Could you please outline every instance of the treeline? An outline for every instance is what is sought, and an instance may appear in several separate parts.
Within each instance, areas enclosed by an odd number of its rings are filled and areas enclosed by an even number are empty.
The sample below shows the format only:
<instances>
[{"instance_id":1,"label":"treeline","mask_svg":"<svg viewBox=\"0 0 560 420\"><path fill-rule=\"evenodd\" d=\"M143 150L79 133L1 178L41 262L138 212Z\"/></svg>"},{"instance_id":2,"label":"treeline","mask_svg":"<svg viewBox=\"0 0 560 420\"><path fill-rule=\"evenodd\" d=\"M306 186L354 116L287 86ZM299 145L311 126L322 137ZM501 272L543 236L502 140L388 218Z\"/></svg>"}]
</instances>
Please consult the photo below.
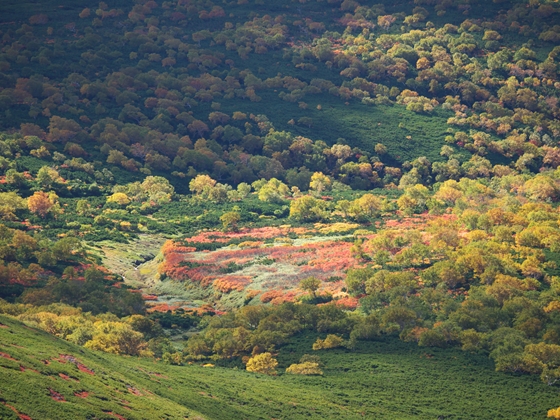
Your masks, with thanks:
<instances>
[{"instance_id":1,"label":"treeline","mask_svg":"<svg viewBox=\"0 0 560 420\"><path fill-rule=\"evenodd\" d=\"M92 349L117 354L161 358L164 353L174 352L170 341L165 336L159 323L139 314L119 318L113 313L99 313L95 316L90 312L85 312L81 309L63 304L55 304L40 306L25 304L10 304L0 299L0 313L12 316L31 326L35 327L79 345Z\"/></svg>"}]
</instances>

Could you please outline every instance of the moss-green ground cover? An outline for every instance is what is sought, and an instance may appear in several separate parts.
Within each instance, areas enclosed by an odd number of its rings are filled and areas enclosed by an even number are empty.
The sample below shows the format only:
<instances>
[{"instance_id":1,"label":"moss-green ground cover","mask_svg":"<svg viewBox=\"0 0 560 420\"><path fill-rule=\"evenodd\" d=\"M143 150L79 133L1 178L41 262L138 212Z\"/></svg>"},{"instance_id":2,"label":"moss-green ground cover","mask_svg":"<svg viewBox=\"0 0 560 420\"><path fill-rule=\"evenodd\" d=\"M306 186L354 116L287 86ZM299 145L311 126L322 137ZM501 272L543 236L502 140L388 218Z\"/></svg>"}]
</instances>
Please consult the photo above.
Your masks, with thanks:
<instances>
[{"instance_id":1,"label":"moss-green ground cover","mask_svg":"<svg viewBox=\"0 0 560 420\"><path fill-rule=\"evenodd\" d=\"M160 419L197 418L220 419L375 419L537 419L546 417L546 410L558 405L558 389L542 384L536 377L524 376L517 377L494 372L492 364L484 355L471 355L454 350L423 349L391 339L370 343L360 343L356 350L333 350L317 352L325 366L323 377L301 377L284 374L284 369L310 350L316 335L300 336L283 348L279 358L279 376L273 377L253 374L230 367L170 366L144 359L128 358L93 352L23 325L3 315L0 319L0 419L18 419L17 415L9 406L33 419L121 418L132 419Z\"/></svg>"}]
</instances>

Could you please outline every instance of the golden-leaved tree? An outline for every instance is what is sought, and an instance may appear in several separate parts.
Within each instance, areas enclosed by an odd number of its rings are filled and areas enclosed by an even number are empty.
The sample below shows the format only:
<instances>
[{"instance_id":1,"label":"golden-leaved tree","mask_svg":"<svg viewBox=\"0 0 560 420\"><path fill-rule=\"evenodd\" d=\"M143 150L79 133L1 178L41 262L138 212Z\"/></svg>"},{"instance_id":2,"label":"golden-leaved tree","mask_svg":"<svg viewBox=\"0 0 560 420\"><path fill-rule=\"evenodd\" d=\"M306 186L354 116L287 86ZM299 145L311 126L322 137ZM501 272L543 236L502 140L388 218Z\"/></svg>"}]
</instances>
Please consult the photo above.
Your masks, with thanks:
<instances>
[{"instance_id":1,"label":"golden-leaved tree","mask_svg":"<svg viewBox=\"0 0 560 420\"><path fill-rule=\"evenodd\" d=\"M260 373L270 375L276 375L276 369L275 369L278 364L277 360L272 357L271 353L267 352L256 355L248 360L246 367L246 370L250 372Z\"/></svg>"}]
</instances>

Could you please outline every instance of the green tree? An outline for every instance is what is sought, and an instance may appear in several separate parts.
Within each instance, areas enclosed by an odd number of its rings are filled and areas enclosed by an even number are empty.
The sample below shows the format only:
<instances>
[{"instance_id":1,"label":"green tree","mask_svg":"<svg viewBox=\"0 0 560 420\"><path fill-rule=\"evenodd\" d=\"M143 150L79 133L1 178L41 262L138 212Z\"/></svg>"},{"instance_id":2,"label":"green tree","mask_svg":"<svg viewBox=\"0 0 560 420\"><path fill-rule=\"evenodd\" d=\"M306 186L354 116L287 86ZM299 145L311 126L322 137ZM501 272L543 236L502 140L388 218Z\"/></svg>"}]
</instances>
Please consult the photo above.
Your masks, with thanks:
<instances>
[{"instance_id":1,"label":"green tree","mask_svg":"<svg viewBox=\"0 0 560 420\"><path fill-rule=\"evenodd\" d=\"M321 285L321 281L315 277L309 277L307 278L302 280L299 284L299 288L306 291L310 292L315 299L316 296L316 292L319 288Z\"/></svg>"},{"instance_id":2,"label":"green tree","mask_svg":"<svg viewBox=\"0 0 560 420\"><path fill-rule=\"evenodd\" d=\"M275 178L272 178L265 184L260 188L258 192L258 196L259 200L267 202L278 203L284 203L285 197L289 195L290 191L289 187L287 185Z\"/></svg>"},{"instance_id":3,"label":"green tree","mask_svg":"<svg viewBox=\"0 0 560 420\"><path fill-rule=\"evenodd\" d=\"M208 175L198 175L190 181L189 186L192 193L201 198L205 198L209 195L209 190L216 185L217 182Z\"/></svg>"},{"instance_id":4,"label":"green tree","mask_svg":"<svg viewBox=\"0 0 560 420\"><path fill-rule=\"evenodd\" d=\"M326 203L322 200L317 199L311 196L302 196L291 201L290 206L290 217L296 220L303 221L314 221L323 219L327 217L326 207Z\"/></svg>"},{"instance_id":5,"label":"green tree","mask_svg":"<svg viewBox=\"0 0 560 420\"><path fill-rule=\"evenodd\" d=\"M76 206L76 213L81 216L85 216L89 211L91 206L90 206L89 202L85 199L81 199L77 201Z\"/></svg>"},{"instance_id":6,"label":"green tree","mask_svg":"<svg viewBox=\"0 0 560 420\"><path fill-rule=\"evenodd\" d=\"M36 177L36 180L42 189L51 189L55 183L60 183L64 180L62 178L56 169L46 166L42 166L39 170Z\"/></svg>"},{"instance_id":7,"label":"green tree","mask_svg":"<svg viewBox=\"0 0 560 420\"><path fill-rule=\"evenodd\" d=\"M175 191L173 186L169 182L166 178L159 176L149 176L142 182L141 187L142 189L147 196L149 201L153 201L159 204L170 202L173 196Z\"/></svg>"},{"instance_id":8,"label":"green tree","mask_svg":"<svg viewBox=\"0 0 560 420\"><path fill-rule=\"evenodd\" d=\"M220 222L221 221L223 225L223 229L226 231L230 230L237 231L237 225L241 219L241 216L239 212L235 211L225 212L220 218Z\"/></svg>"},{"instance_id":9,"label":"green tree","mask_svg":"<svg viewBox=\"0 0 560 420\"><path fill-rule=\"evenodd\" d=\"M21 198L17 193L13 192L2 192L0 195L0 219L5 220L12 220L16 219L16 212L27 208L27 204L25 199Z\"/></svg>"}]
</instances>

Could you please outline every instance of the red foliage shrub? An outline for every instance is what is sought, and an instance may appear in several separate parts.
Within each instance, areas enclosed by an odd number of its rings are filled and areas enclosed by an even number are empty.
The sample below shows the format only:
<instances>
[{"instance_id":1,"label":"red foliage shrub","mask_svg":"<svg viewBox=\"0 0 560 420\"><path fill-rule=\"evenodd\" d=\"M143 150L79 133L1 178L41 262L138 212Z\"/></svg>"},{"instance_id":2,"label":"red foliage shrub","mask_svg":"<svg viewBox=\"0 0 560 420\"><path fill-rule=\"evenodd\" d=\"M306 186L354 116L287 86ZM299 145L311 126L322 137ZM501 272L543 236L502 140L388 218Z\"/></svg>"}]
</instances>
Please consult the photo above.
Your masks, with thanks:
<instances>
[{"instance_id":1,"label":"red foliage shrub","mask_svg":"<svg viewBox=\"0 0 560 420\"><path fill-rule=\"evenodd\" d=\"M248 276L238 276L230 275L232 276L227 276L216 279L213 283L213 287L223 293L228 293L233 290L242 291L247 285L251 283L251 278Z\"/></svg>"},{"instance_id":2,"label":"red foliage shrub","mask_svg":"<svg viewBox=\"0 0 560 420\"><path fill-rule=\"evenodd\" d=\"M151 306L146 310L149 312L162 312L173 311L179 308L179 306L173 306L166 303L162 303L164 304L159 304Z\"/></svg>"},{"instance_id":3,"label":"red foliage shrub","mask_svg":"<svg viewBox=\"0 0 560 420\"><path fill-rule=\"evenodd\" d=\"M355 297L353 297L347 296L349 297L345 297L335 300L334 303L335 305L352 310L356 309L358 305L359 301L359 299Z\"/></svg>"},{"instance_id":4,"label":"red foliage shrub","mask_svg":"<svg viewBox=\"0 0 560 420\"><path fill-rule=\"evenodd\" d=\"M282 297L284 294L282 291L278 290L271 290L262 294L260 299L262 303L267 303L273 300L274 299Z\"/></svg>"},{"instance_id":5,"label":"red foliage shrub","mask_svg":"<svg viewBox=\"0 0 560 420\"><path fill-rule=\"evenodd\" d=\"M33 25L43 25L47 23L48 21L49 20L47 15L43 14L38 14L31 16L29 19L29 23Z\"/></svg>"}]
</instances>

